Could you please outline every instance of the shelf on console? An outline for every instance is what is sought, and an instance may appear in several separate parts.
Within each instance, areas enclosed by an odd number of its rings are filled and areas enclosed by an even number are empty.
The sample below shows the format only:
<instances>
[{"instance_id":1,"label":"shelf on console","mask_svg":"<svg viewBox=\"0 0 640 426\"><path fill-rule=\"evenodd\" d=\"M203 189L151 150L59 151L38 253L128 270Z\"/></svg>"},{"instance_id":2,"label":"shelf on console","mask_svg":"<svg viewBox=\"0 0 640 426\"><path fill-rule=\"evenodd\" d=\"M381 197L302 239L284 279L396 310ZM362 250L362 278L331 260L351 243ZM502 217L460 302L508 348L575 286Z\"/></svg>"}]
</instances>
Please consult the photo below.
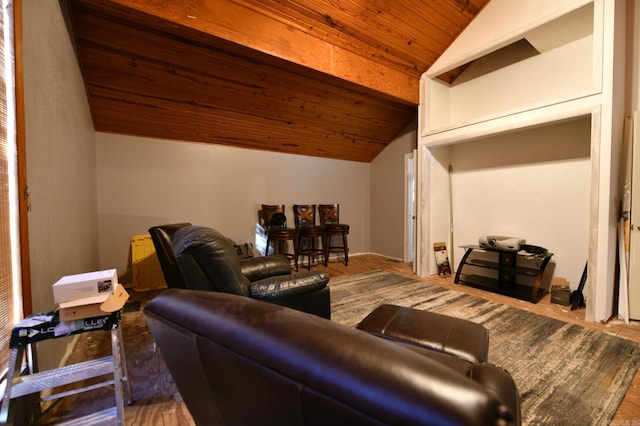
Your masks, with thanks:
<instances>
[{"instance_id":1,"label":"shelf on console","mask_svg":"<svg viewBox=\"0 0 640 426\"><path fill-rule=\"evenodd\" d=\"M463 245L466 251L457 269L454 282L461 283L496 293L502 294L536 303L546 294L546 290L540 286L545 268L552 257L552 253L534 255L524 252L494 250L474 245ZM470 257L473 252L498 257L498 261L487 260L476 257ZM482 270L488 271L491 276L462 272L470 267ZM527 266L521 266L522 262L535 258L537 264L535 268ZM527 279L534 282L524 282L523 278Z\"/></svg>"}]
</instances>

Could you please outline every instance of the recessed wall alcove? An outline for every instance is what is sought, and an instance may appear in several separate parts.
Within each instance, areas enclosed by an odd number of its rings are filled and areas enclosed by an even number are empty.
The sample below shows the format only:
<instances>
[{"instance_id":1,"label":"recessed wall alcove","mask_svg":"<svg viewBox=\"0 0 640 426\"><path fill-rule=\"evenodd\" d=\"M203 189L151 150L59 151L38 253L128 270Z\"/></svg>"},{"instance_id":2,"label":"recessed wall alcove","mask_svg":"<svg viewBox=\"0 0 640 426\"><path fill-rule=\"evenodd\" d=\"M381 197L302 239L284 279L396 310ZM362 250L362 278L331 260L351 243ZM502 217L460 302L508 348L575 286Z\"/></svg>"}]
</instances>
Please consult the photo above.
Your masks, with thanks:
<instances>
[{"instance_id":1,"label":"recessed wall alcove","mask_svg":"<svg viewBox=\"0 0 640 426\"><path fill-rule=\"evenodd\" d=\"M480 235L504 235L524 238L530 244L542 246L554 253L551 262L555 264L555 275L567 278L572 283L577 284L588 256L589 235L591 117L581 117L576 119L484 138L468 143L455 144L449 147L449 162L452 166L451 185L453 212L453 260L460 260L465 251L459 245L477 244Z\"/></svg>"},{"instance_id":2,"label":"recessed wall alcove","mask_svg":"<svg viewBox=\"0 0 640 426\"><path fill-rule=\"evenodd\" d=\"M492 0L471 24L423 77L419 115L418 174L417 273L422 276L434 274L433 242L447 241L454 269L462 255L460 244L476 244L480 235L507 235L525 238L528 243L544 246L554 253L555 275L569 279L573 289L577 288L586 260L589 264L589 279L587 285L587 321L606 321L613 313L616 229L619 200L619 167L623 120L624 54L624 3L611 0L530 0L524 1ZM442 76L461 66L465 71L453 82L443 81Z\"/></svg>"}]
</instances>

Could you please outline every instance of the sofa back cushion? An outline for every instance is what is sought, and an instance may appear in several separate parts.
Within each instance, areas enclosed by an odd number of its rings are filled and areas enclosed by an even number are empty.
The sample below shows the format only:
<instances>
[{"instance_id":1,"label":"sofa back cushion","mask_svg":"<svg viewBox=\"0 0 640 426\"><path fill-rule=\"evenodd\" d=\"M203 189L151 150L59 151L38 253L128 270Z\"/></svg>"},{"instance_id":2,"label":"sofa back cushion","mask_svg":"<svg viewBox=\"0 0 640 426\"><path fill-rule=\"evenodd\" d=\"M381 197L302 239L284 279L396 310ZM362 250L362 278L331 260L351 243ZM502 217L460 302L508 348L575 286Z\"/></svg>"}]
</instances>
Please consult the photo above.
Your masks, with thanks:
<instances>
[{"instance_id":1,"label":"sofa back cushion","mask_svg":"<svg viewBox=\"0 0 640 426\"><path fill-rule=\"evenodd\" d=\"M174 234L172 244L185 279L187 288L197 290L206 290L248 296L249 279L242 274L240 266L240 260L233 244L230 240L214 229L201 226L187 226L179 230Z\"/></svg>"},{"instance_id":2,"label":"sofa back cushion","mask_svg":"<svg viewBox=\"0 0 640 426\"><path fill-rule=\"evenodd\" d=\"M428 357L390 341L311 315L272 304L227 294L170 289L145 305L145 318L181 394L196 424L317 426L331 424L368 425L430 425L434 424L479 425L509 425L515 423L494 393L465 375Z\"/></svg>"},{"instance_id":3,"label":"sofa back cushion","mask_svg":"<svg viewBox=\"0 0 640 426\"><path fill-rule=\"evenodd\" d=\"M172 244L172 240L175 233L180 229L187 226L191 226L191 223L180 223L163 225L151 227L148 231L152 239L157 256L166 282L169 288L187 288L177 259Z\"/></svg>"}]
</instances>

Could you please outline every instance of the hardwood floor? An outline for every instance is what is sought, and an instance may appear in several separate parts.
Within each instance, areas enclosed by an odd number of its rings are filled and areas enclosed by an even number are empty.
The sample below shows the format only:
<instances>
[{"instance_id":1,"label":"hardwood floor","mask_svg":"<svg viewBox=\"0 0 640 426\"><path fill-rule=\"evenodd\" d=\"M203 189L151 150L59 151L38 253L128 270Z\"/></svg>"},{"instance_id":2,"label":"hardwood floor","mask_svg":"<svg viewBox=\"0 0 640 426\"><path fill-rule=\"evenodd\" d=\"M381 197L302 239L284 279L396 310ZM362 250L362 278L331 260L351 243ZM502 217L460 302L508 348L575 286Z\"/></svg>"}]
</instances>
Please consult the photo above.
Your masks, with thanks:
<instances>
[{"instance_id":1,"label":"hardwood floor","mask_svg":"<svg viewBox=\"0 0 640 426\"><path fill-rule=\"evenodd\" d=\"M123 326L125 331L130 380L135 402L125 408L126 425L190 425L194 424L171 380L165 380L169 377L159 353L155 347L141 348L137 347L136 336L142 337L148 331L141 316L124 315ZM531 303L453 283L453 277L442 278L436 276L422 279L413 274L411 264L400 262L377 255L350 256L349 267L337 260L332 260L327 267L315 266L316 270L325 270L332 276L346 275L377 269L383 270L459 291L514 307L594 329L634 341L640 342L640 322L625 323L616 319L611 320L605 324L599 323L589 323L584 320L585 309L571 311L569 307L551 303L549 294L536 304ZM631 425L640 424L640 373L636 375L612 423L616 425ZM43 420L43 424L54 422L62 416L73 414L89 409L93 401L106 398L99 397L92 400L70 397L48 412ZM109 343L79 341L70 360L86 358L93 351L108 350ZM131 300L143 302L154 296L154 292L138 293L131 292ZM88 337L94 333L85 333Z\"/></svg>"}]
</instances>

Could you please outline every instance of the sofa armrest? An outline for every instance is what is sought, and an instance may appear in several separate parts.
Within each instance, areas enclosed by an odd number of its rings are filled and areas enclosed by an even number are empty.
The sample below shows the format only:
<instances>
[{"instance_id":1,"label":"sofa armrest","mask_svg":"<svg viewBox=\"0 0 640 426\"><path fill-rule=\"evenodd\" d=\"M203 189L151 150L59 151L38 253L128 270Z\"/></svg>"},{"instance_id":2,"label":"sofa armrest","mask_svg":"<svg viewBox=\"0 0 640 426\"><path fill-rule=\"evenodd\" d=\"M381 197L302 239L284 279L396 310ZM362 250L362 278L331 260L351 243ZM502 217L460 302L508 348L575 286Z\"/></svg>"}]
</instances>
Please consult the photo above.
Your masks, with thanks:
<instances>
[{"instance_id":1,"label":"sofa armrest","mask_svg":"<svg viewBox=\"0 0 640 426\"><path fill-rule=\"evenodd\" d=\"M247 277L251 283L257 281L274 276L287 275L291 274L291 267L288 259L285 255L275 254L277 255L265 256L261 256L242 259L240 261L240 265L241 273Z\"/></svg>"},{"instance_id":2,"label":"sofa armrest","mask_svg":"<svg viewBox=\"0 0 640 426\"><path fill-rule=\"evenodd\" d=\"M497 397L503 404L502 408L504 416L510 418L514 424L521 425L521 397L514 380L508 371L498 366L487 363L473 365L470 372L469 377L474 381L482 386Z\"/></svg>"},{"instance_id":3,"label":"sofa armrest","mask_svg":"<svg viewBox=\"0 0 640 426\"><path fill-rule=\"evenodd\" d=\"M329 280L329 275L323 272L313 271L305 271L298 274L274 276L251 283L249 290L250 297L267 301L316 291L325 288Z\"/></svg>"},{"instance_id":4,"label":"sofa armrest","mask_svg":"<svg viewBox=\"0 0 640 426\"><path fill-rule=\"evenodd\" d=\"M481 325L467 320L441 314L388 304L379 305L355 327L361 330L388 339L408 343L453 355L473 363L484 363L488 360L489 334L487 329Z\"/></svg>"}]
</instances>

